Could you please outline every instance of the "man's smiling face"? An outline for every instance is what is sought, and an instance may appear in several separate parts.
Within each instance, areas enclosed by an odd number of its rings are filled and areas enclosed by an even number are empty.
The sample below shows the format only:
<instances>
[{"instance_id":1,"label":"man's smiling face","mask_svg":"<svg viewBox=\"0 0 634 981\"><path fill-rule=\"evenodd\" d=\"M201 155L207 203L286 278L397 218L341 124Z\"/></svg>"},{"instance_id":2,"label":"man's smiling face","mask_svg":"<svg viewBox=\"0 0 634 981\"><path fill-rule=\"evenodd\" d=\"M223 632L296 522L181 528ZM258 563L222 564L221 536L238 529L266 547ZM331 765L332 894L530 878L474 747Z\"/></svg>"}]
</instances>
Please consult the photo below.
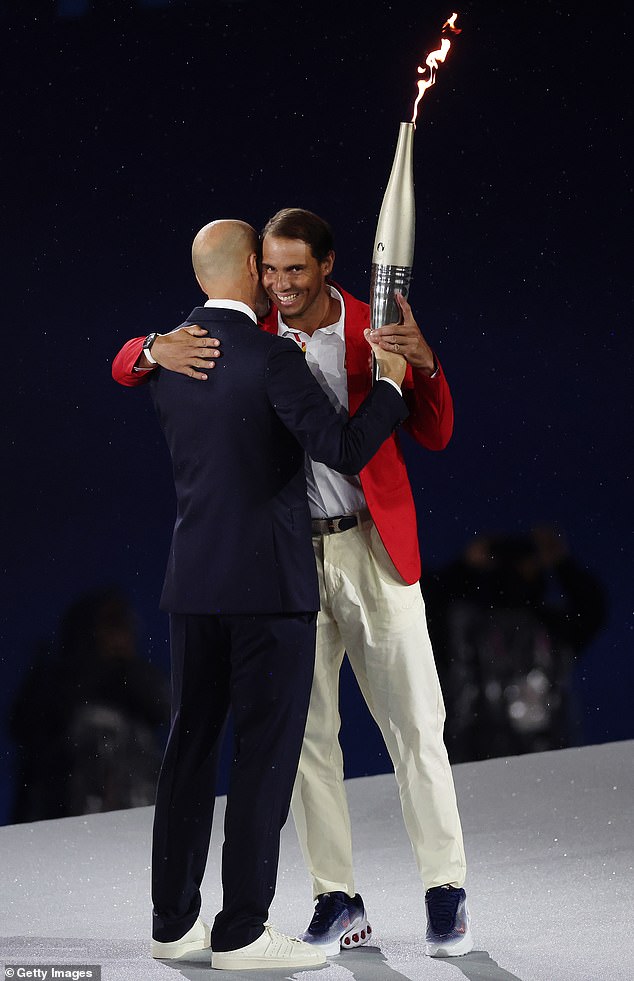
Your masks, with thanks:
<instances>
[{"instance_id":1,"label":"man's smiling face","mask_svg":"<svg viewBox=\"0 0 634 981\"><path fill-rule=\"evenodd\" d=\"M325 282L333 267L334 253L330 253L320 263L313 255L309 246L301 240L267 235L262 244L262 283L271 301L277 306L286 322L301 328L303 322L310 325L319 310L317 321L321 320Z\"/></svg>"}]
</instances>

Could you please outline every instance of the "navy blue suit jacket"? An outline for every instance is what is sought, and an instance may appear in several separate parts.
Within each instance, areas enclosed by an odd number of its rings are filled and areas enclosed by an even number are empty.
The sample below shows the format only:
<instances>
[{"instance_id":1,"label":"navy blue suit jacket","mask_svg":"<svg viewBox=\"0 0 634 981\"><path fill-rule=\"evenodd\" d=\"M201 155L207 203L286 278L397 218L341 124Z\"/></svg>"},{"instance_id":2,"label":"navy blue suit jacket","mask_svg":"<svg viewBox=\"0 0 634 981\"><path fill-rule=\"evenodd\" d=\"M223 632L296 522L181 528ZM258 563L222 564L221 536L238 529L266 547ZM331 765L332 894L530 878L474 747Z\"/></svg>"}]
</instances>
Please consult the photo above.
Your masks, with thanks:
<instances>
[{"instance_id":1,"label":"navy blue suit jacket","mask_svg":"<svg viewBox=\"0 0 634 981\"><path fill-rule=\"evenodd\" d=\"M320 608L304 472L304 453L344 473L357 473L407 414L405 403L391 384L377 384L359 410L345 425L312 375L298 346L293 342L264 332L244 313L226 309L201 307L194 309L185 324L198 323L221 340L222 354L206 382L159 368L153 372L150 385L157 413L171 453L177 499L177 513L160 607L172 613L203 614L251 614L310 612Z\"/></svg>"}]
</instances>

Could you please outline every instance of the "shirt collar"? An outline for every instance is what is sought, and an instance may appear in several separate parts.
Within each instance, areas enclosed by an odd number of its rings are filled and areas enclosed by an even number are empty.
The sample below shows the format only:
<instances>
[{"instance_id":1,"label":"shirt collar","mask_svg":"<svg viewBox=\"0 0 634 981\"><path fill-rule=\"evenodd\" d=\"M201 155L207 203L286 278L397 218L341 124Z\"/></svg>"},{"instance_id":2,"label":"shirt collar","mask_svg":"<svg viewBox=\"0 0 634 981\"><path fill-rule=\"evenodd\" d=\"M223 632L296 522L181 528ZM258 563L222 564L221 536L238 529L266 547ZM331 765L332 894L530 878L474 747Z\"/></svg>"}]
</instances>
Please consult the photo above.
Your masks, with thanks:
<instances>
[{"instance_id":1,"label":"shirt collar","mask_svg":"<svg viewBox=\"0 0 634 981\"><path fill-rule=\"evenodd\" d=\"M241 312L247 315L257 324L257 318L255 312L246 304L240 301L229 299L209 299L204 303L204 307L218 308L223 309L228 309Z\"/></svg>"},{"instance_id":2,"label":"shirt collar","mask_svg":"<svg viewBox=\"0 0 634 981\"><path fill-rule=\"evenodd\" d=\"M340 316L338 321L334 324L319 329L319 333L330 334L336 333L342 340L344 337L345 304L341 293L334 287L330 284L326 284L329 290L330 294L340 302ZM302 334L308 336L301 331L297 331L290 327L284 322L281 314L278 309L278 333L284 336Z\"/></svg>"}]
</instances>

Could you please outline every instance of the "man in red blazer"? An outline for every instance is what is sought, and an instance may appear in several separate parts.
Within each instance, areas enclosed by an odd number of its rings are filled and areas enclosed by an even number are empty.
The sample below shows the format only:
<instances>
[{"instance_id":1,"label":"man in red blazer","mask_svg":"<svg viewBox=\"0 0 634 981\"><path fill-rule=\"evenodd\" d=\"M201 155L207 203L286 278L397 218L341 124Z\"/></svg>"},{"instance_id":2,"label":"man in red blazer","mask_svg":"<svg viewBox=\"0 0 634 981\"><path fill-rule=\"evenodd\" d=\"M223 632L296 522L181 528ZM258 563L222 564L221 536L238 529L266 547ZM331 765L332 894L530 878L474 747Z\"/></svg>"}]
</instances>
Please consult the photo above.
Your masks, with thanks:
<instances>
[{"instance_id":1,"label":"man in red blazer","mask_svg":"<svg viewBox=\"0 0 634 981\"><path fill-rule=\"evenodd\" d=\"M339 743L338 684L343 657L346 652L368 707L379 726L394 766L406 826L426 893L426 952L432 956L458 956L473 948L465 891L466 861L452 775L443 739L445 711L428 632L419 580L421 571L414 501L397 435L392 435L358 476L344 477L307 458L306 471L320 593L315 674L304 741L293 797L293 814L316 900L315 914L301 939L319 945L327 955L367 942L371 933L362 899L355 891L350 822L343 780L343 760ZM371 367L363 332L369 325L369 308L330 280L335 258L331 228L321 218L304 209L283 209L268 222L262 234L262 281L273 305L262 325L264 330L294 339L304 351L310 368L340 413L353 413L371 388ZM380 327L373 338L384 349L403 353L409 365L402 389L410 414L404 426L425 449L440 450L447 445L453 430L453 402L442 368L420 331L407 301L399 296L402 324ZM212 365L219 352L216 340L197 327L183 332L132 339L122 349L113 362L113 377L123 385L138 385L150 375L154 363L213 384L200 369Z\"/></svg>"}]
</instances>

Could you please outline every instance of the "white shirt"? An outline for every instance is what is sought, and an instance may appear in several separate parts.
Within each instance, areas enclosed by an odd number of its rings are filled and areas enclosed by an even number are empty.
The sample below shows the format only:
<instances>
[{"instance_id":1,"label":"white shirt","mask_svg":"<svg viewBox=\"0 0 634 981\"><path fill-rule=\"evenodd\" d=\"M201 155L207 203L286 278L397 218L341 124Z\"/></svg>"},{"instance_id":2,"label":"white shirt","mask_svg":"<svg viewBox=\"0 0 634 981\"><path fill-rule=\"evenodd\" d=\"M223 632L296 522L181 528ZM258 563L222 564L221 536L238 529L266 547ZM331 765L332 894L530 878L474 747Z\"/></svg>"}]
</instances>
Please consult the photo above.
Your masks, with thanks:
<instances>
[{"instance_id":1,"label":"white shirt","mask_svg":"<svg viewBox=\"0 0 634 981\"><path fill-rule=\"evenodd\" d=\"M344 331L345 309L343 297L334 287L329 286L330 294L340 302L341 314L337 323L316 330L311 336L301 331L294 331L286 325L278 311L278 335L291 338L302 347L305 352L307 363L312 373L330 399L331 403L342 417L348 418L348 399ZM316 518L333 517L356 512L366 507L366 503L359 477L343 475L322 464L306 458L305 463L308 494L311 516Z\"/></svg>"},{"instance_id":2,"label":"white shirt","mask_svg":"<svg viewBox=\"0 0 634 981\"><path fill-rule=\"evenodd\" d=\"M209 299L204 303L204 307L220 308L229 309L244 313L247 315L257 324L257 318L255 312L246 304L240 301L229 299Z\"/></svg>"}]
</instances>

